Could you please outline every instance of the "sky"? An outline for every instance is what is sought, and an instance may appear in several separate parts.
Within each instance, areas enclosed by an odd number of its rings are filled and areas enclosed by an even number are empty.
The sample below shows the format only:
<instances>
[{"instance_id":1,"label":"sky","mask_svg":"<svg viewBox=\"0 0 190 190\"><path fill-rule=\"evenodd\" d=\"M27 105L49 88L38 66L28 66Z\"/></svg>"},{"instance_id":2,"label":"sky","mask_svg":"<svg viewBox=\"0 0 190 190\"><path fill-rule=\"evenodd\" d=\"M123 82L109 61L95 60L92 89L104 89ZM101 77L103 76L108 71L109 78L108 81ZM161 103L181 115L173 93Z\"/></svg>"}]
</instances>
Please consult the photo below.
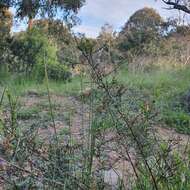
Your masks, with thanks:
<instances>
[{"instance_id":1,"label":"sky","mask_svg":"<svg viewBox=\"0 0 190 190\"><path fill-rule=\"evenodd\" d=\"M151 7L155 9L159 12L162 17L166 18L171 17L175 17L179 14L178 11L174 10L167 10L166 8L167 6L160 0L86 0L86 2L79 12L78 16L81 20L81 24L75 27L74 26L74 31L77 32L84 33L87 37L91 37L93 38L97 37L99 33L102 26L106 23L108 23L112 25L115 31L119 31L122 27L127 21L130 16L137 10L146 7ZM21 30L25 30L26 24L22 23L18 23L14 27L13 31L16 32Z\"/></svg>"},{"instance_id":2,"label":"sky","mask_svg":"<svg viewBox=\"0 0 190 190\"><path fill-rule=\"evenodd\" d=\"M75 26L75 31L81 32L84 33L89 37L95 37L99 34L101 26L103 26L106 22L112 25L113 26L115 31L119 31L122 27L127 21L130 16L137 10L146 7L151 7L155 9L159 12L161 16L165 18L169 17L173 17L178 15L178 11L170 10L166 10L166 5L160 0L106 0L87 0L86 5L80 10L79 15L78 15L81 20L82 24L76 27Z\"/></svg>"}]
</instances>

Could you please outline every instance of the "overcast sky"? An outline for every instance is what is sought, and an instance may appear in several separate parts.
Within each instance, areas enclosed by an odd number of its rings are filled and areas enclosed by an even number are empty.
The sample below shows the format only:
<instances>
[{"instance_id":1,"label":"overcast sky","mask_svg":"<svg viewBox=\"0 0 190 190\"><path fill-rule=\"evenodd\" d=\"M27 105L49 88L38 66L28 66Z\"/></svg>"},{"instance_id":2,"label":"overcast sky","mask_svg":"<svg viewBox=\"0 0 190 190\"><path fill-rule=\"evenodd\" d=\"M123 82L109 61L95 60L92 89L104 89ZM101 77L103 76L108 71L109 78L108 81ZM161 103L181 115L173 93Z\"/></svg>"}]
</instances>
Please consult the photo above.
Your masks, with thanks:
<instances>
[{"instance_id":1,"label":"overcast sky","mask_svg":"<svg viewBox=\"0 0 190 190\"><path fill-rule=\"evenodd\" d=\"M75 30L84 33L89 37L96 37L98 34L102 25L107 22L112 25L113 25L114 29L118 31L135 11L144 7L150 7L154 8L165 18L175 16L179 13L178 12L164 9L165 8L166 8L165 4L159 0L105 0L87 0L86 5L80 10L79 17L81 18L82 24L76 27Z\"/></svg>"},{"instance_id":2,"label":"overcast sky","mask_svg":"<svg viewBox=\"0 0 190 190\"><path fill-rule=\"evenodd\" d=\"M81 20L81 24L73 29L75 30L73 31L78 32L84 33L89 37L96 37L98 34L100 30L101 26L102 26L106 23L113 25L114 29L114 30L119 31L124 24L128 19L135 11L144 7L151 7L156 9L159 14L165 18L169 17L173 17L178 15L178 11L163 9L167 6L160 0L106 0L86 0L86 3L84 7L80 10L79 15L78 15ZM24 29L25 25L21 24L20 23L20 27L18 24L15 28L14 26L14 31L18 31Z\"/></svg>"}]
</instances>

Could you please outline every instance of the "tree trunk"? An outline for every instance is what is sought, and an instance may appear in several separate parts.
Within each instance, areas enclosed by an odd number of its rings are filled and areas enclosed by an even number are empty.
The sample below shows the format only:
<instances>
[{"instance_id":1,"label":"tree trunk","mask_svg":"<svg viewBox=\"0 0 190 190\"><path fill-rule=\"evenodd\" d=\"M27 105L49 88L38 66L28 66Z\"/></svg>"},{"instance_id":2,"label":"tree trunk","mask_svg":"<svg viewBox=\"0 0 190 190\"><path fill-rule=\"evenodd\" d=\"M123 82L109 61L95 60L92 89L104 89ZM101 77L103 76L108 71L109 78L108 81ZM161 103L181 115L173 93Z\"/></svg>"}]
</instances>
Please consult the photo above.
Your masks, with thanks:
<instances>
[{"instance_id":1,"label":"tree trunk","mask_svg":"<svg viewBox=\"0 0 190 190\"><path fill-rule=\"evenodd\" d=\"M28 25L28 30L30 31L32 29L33 25L33 18L29 18Z\"/></svg>"}]
</instances>

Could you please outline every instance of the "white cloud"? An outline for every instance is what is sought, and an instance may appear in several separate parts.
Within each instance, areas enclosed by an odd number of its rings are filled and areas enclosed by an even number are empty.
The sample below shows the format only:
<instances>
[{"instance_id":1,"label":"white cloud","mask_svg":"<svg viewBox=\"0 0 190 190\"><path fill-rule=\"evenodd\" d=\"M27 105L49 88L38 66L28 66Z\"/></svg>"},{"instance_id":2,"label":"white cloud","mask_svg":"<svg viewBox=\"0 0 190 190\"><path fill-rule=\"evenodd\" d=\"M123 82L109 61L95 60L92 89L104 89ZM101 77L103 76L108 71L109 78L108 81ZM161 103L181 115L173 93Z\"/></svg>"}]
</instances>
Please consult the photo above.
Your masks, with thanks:
<instances>
[{"instance_id":1,"label":"white cloud","mask_svg":"<svg viewBox=\"0 0 190 190\"><path fill-rule=\"evenodd\" d=\"M82 25L78 27L79 31L81 30L85 32L88 36L93 37L97 36L97 32L100 31L96 28L100 28L105 22L107 22L113 25L116 30L121 27L134 12L139 9L145 7L152 7L156 9L163 17L167 17L172 16L177 12L175 11L169 11L162 8L165 6L161 0L108 0L86 0L86 4L81 10L79 14L79 15L82 19Z\"/></svg>"},{"instance_id":2,"label":"white cloud","mask_svg":"<svg viewBox=\"0 0 190 190\"><path fill-rule=\"evenodd\" d=\"M93 38L97 37L98 33L99 33L100 29L99 27L88 26L84 25L78 25L80 26L76 26L74 29L74 33L75 32L79 33L77 32L84 34L88 37Z\"/></svg>"},{"instance_id":3,"label":"white cloud","mask_svg":"<svg viewBox=\"0 0 190 190\"><path fill-rule=\"evenodd\" d=\"M86 0L86 5L82 7L79 13L79 17L81 18L82 24L74 28L75 33L76 32L84 33L89 37L96 37L99 33L101 26L107 22L112 25L116 31L118 31L135 11L144 7L152 7L156 9L163 17L167 17L176 15L177 11L170 11L162 8L167 6L160 0ZM26 22L20 22L22 23L17 23L13 29L14 33L16 31L25 30L26 28ZM14 13L15 12L15 8L10 10Z\"/></svg>"}]
</instances>

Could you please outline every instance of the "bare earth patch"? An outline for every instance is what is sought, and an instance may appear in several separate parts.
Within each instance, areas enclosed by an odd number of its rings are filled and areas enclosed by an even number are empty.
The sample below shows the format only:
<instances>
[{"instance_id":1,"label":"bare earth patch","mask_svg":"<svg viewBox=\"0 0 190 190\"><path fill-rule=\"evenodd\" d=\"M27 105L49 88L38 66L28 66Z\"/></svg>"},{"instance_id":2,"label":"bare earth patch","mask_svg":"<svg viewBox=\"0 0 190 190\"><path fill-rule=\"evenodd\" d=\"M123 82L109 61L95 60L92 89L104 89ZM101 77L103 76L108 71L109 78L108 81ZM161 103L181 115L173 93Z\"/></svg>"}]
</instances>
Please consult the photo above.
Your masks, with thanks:
<instances>
[{"instance_id":1,"label":"bare earth patch","mask_svg":"<svg viewBox=\"0 0 190 190\"><path fill-rule=\"evenodd\" d=\"M79 144L85 143L86 135L90 125L90 118L88 106L83 104L74 97L69 97L59 96L52 94L51 99L53 105L53 111L55 115L55 127L58 134L63 130L69 130L72 135L72 138ZM110 133L106 135L107 141L104 147L106 161L104 171L104 181L114 189L119 179L124 179L125 183L131 184L128 181L130 176L134 175L132 166L128 160L121 157L122 150L115 149L114 138L111 138L115 135ZM156 133L155 133L158 138L164 141L169 142L171 141L176 142L176 147L179 148L179 147L184 148L189 142L190 136L181 134L175 132L175 130L158 127L155 128ZM48 96L39 96L38 94L32 93L20 98L21 106L22 107L29 109L34 106L43 108L39 109L39 114L49 114L49 105L43 103L48 101ZM53 123L50 116L47 127L39 127L38 132L39 137L43 140L48 143L49 139L54 135L54 128ZM94 167L94 172L98 172L100 165L98 158L94 158L93 163ZM131 148L130 154L132 161L135 166L135 151ZM67 112L67 116L63 115ZM28 121L23 121L26 123ZM23 122L22 120L19 122Z\"/></svg>"}]
</instances>

